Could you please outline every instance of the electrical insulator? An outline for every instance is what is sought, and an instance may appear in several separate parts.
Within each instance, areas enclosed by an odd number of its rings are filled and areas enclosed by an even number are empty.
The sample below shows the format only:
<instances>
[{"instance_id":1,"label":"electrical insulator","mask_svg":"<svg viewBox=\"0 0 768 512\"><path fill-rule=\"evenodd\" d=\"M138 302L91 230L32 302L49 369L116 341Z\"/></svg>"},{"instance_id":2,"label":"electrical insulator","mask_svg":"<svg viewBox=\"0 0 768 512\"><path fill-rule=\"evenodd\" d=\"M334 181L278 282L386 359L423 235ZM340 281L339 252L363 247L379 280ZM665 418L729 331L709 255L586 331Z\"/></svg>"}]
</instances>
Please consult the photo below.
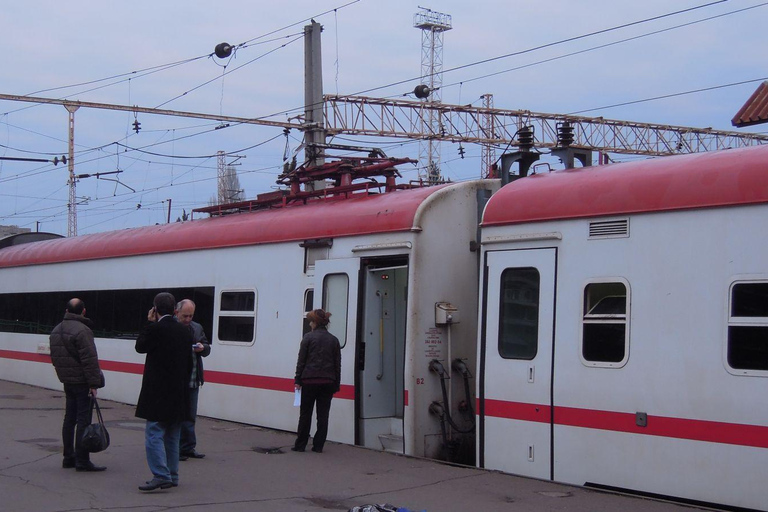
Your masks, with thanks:
<instances>
[{"instance_id":1,"label":"electrical insulator","mask_svg":"<svg viewBox=\"0 0 768 512\"><path fill-rule=\"evenodd\" d=\"M430 95L431 91L427 85L426 85L420 84L422 85L417 85L414 90L414 94L417 98L421 99L425 99L426 98Z\"/></svg>"},{"instance_id":2,"label":"electrical insulator","mask_svg":"<svg viewBox=\"0 0 768 512\"><path fill-rule=\"evenodd\" d=\"M574 127L567 122L559 123L557 125L557 140L558 146L563 147L567 147L571 145L574 141L574 134L573 136Z\"/></svg>"},{"instance_id":3,"label":"electrical insulator","mask_svg":"<svg viewBox=\"0 0 768 512\"><path fill-rule=\"evenodd\" d=\"M135 120L133 124L133 128L135 132L136 133L138 134L140 130L141 123L136 120Z\"/></svg>"},{"instance_id":4,"label":"electrical insulator","mask_svg":"<svg viewBox=\"0 0 768 512\"><path fill-rule=\"evenodd\" d=\"M529 149L533 147L534 143L534 134L532 126L525 126L520 128L518 132L518 144L521 149Z\"/></svg>"},{"instance_id":5,"label":"electrical insulator","mask_svg":"<svg viewBox=\"0 0 768 512\"><path fill-rule=\"evenodd\" d=\"M232 46L225 42L223 42L216 45L214 54L219 58L222 59L229 57L232 53L232 49L233 50Z\"/></svg>"},{"instance_id":6,"label":"electrical insulator","mask_svg":"<svg viewBox=\"0 0 768 512\"><path fill-rule=\"evenodd\" d=\"M464 160L465 150L463 147L464 146L459 145L458 152L462 160L463 158Z\"/></svg>"}]
</instances>

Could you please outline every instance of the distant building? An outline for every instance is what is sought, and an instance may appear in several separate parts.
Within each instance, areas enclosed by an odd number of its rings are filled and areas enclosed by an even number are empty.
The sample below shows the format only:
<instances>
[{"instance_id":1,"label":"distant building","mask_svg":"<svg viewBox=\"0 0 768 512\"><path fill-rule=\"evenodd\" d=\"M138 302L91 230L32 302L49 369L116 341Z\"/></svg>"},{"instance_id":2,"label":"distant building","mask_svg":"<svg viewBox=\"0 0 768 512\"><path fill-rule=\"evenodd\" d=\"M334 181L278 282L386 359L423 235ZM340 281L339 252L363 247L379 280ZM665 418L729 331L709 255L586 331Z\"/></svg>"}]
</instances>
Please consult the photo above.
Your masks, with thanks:
<instances>
[{"instance_id":1,"label":"distant building","mask_svg":"<svg viewBox=\"0 0 768 512\"><path fill-rule=\"evenodd\" d=\"M21 228L15 225L0 225L0 238L2 238L13 235L23 233L27 233L31 232L31 228Z\"/></svg>"}]
</instances>

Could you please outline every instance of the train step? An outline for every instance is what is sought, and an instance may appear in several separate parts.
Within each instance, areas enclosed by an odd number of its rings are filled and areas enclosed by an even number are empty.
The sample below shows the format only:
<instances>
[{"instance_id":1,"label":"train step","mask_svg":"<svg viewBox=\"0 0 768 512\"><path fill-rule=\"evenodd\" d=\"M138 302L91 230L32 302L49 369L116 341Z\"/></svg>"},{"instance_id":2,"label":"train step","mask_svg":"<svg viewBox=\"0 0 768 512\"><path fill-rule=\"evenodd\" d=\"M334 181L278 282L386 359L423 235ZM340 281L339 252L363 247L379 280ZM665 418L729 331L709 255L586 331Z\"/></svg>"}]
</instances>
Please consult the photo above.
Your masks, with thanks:
<instances>
[{"instance_id":1,"label":"train step","mask_svg":"<svg viewBox=\"0 0 768 512\"><path fill-rule=\"evenodd\" d=\"M404 453L404 439L402 435L388 434L382 434L378 436L381 443L383 449L388 452L402 454Z\"/></svg>"}]
</instances>

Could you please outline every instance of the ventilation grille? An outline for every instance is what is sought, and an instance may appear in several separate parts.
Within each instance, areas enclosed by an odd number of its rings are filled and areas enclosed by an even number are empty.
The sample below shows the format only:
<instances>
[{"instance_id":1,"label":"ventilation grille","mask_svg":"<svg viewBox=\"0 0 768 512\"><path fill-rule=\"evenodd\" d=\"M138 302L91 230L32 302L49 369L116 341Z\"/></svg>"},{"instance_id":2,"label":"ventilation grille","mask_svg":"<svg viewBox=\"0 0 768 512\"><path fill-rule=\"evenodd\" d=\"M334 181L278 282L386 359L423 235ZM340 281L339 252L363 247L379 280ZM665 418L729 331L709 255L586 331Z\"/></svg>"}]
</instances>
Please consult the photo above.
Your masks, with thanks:
<instances>
[{"instance_id":1,"label":"ventilation grille","mask_svg":"<svg viewBox=\"0 0 768 512\"><path fill-rule=\"evenodd\" d=\"M629 237L629 219L615 219L613 220L590 222L589 229L589 238L592 239L613 238L624 237Z\"/></svg>"}]
</instances>

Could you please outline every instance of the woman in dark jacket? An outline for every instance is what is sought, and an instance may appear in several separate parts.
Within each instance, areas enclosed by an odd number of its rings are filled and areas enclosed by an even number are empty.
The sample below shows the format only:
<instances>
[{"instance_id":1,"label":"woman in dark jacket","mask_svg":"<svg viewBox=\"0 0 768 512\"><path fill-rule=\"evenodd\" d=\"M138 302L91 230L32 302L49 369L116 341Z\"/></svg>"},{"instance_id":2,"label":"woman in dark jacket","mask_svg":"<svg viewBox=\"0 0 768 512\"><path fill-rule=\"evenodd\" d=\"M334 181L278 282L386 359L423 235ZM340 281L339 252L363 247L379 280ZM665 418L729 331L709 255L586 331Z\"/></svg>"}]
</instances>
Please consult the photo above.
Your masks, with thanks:
<instances>
[{"instance_id":1,"label":"woman in dark jacket","mask_svg":"<svg viewBox=\"0 0 768 512\"><path fill-rule=\"evenodd\" d=\"M301 342L295 374L295 388L301 391L300 415L296 440L292 451L304 452L308 442L313 408L317 402L317 428L313 441L312 451L321 453L327 436L329 413L333 394L340 390L341 362L341 347L338 339L327 331L327 327L331 314L317 308L307 314L312 331L306 334Z\"/></svg>"}]
</instances>

